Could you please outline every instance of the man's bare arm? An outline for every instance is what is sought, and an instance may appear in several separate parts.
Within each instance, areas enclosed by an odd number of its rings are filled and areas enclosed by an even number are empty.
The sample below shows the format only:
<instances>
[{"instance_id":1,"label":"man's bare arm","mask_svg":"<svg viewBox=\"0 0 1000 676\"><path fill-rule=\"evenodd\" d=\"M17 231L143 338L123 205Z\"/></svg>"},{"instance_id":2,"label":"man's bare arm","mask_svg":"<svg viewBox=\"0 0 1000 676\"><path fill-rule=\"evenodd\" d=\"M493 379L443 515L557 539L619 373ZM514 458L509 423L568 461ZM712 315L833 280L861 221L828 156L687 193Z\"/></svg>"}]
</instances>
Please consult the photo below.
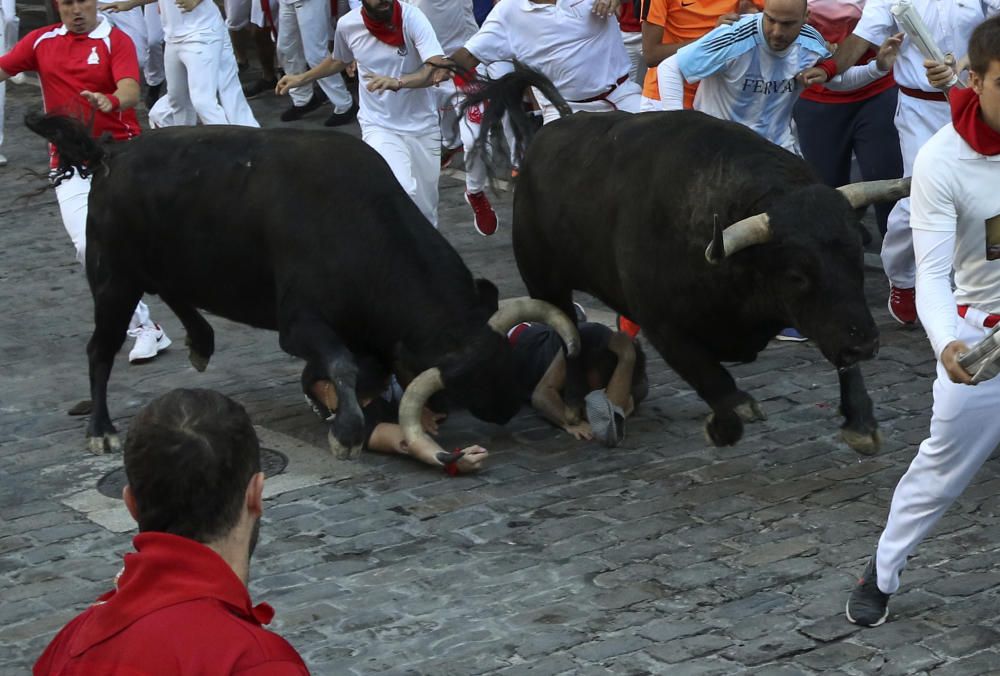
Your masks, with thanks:
<instances>
[{"instance_id":1,"label":"man's bare arm","mask_svg":"<svg viewBox=\"0 0 1000 676\"><path fill-rule=\"evenodd\" d=\"M136 106L140 96L140 87L137 81L131 78L124 78L116 82L117 88L110 96L101 92L82 91L80 93L90 104L103 113L109 113L115 110L127 110ZM117 99L117 103L113 99Z\"/></svg>"}]
</instances>

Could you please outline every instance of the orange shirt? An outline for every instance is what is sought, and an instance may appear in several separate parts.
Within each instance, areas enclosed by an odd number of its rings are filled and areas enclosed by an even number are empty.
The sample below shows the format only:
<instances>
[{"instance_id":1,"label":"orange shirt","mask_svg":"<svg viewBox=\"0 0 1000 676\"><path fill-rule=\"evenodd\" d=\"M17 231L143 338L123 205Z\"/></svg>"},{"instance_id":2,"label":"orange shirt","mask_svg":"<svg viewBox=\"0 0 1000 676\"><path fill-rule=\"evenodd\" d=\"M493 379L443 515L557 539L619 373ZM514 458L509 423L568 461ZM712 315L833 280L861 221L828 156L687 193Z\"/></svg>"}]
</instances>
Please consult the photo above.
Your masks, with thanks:
<instances>
[{"instance_id":1,"label":"orange shirt","mask_svg":"<svg viewBox=\"0 0 1000 676\"><path fill-rule=\"evenodd\" d=\"M696 40L715 28L719 17L727 13L738 12L739 0L649 0L649 9L644 21L664 28L662 44L668 44ZM659 93L656 68L652 67L647 70L642 96L659 101ZM697 85L685 83L685 108L691 108ZM754 4L762 8L764 0L754 0Z\"/></svg>"}]
</instances>

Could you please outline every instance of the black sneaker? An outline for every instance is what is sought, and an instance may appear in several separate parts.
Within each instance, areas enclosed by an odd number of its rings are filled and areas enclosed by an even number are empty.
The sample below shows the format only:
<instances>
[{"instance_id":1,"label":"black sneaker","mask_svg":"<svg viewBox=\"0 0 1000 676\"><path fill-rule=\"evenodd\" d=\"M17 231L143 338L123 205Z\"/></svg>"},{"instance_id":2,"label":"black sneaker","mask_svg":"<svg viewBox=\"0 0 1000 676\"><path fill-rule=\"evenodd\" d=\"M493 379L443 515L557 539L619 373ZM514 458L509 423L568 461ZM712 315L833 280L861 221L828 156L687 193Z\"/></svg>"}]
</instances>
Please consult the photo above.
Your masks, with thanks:
<instances>
[{"instance_id":1,"label":"black sneaker","mask_svg":"<svg viewBox=\"0 0 1000 676\"><path fill-rule=\"evenodd\" d=\"M351 123L356 119L358 111L358 107L356 103L352 103L352 105L348 110L341 113L334 112L322 123L327 127L333 127L340 126Z\"/></svg>"},{"instance_id":2,"label":"black sneaker","mask_svg":"<svg viewBox=\"0 0 1000 676\"><path fill-rule=\"evenodd\" d=\"M861 577L851 593L846 606L846 616L849 622L862 626L871 627L879 626L886 621L888 614L888 602L890 595L883 592L878 588L876 580L876 561L874 555L870 560Z\"/></svg>"},{"instance_id":3,"label":"black sneaker","mask_svg":"<svg viewBox=\"0 0 1000 676\"><path fill-rule=\"evenodd\" d=\"M280 119L284 122L296 121L323 105L326 101L326 97L321 97L315 92L310 100L304 106L298 106L292 105L281 114Z\"/></svg>"},{"instance_id":4,"label":"black sneaker","mask_svg":"<svg viewBox=\"0 0 1000 676\"><path fill-rule=\"evenodd\" d=\"M276 79L259 78L258 80L243 86L244 95L246 99L251 100L269 92L273 93L277 83Z\"/></svg>"}]
</instances>

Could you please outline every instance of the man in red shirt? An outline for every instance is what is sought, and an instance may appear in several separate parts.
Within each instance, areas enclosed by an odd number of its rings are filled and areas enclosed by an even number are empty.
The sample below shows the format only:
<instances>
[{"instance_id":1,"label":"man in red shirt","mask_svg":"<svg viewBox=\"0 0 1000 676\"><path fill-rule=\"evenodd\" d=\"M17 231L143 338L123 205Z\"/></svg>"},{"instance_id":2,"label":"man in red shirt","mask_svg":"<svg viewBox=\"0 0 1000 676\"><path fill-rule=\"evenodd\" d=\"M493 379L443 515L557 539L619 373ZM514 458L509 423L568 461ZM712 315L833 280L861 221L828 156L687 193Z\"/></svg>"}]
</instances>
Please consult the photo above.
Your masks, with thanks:
<instances>
[{"instance_id":1,"label":"man in red shirt","mask_svg":"<svg viewBox=\"0 0 1000 676\"><path fill-rule=\"evenodd\" d=\"M123 461L128 483L122 494L127 508L138 524L139 533L133 540L136 552L127 554L112 589L62 629L35 664L34 675L107 674L183 674L187 675L254 674L273 676L301 676L309 671L290 643L260 626L271 621L275 611L264 603L253 606L246 586L263 508L264 476L260 469L260 446L246 410L229 398L209 390L174 390L147 405L133 420L124 446Z\"/></svg>"},{"instance_id":2,"label":"man in red shirt","mask_svg":"<svg viewBox=\"0 0 1000 676\"><path fill-rule=\"evenodd\" d=\"M0 58L0 83L24 71L37 71L42 85L44 108L47 113L73 116L91 126L95 138L107 133L116 141L128 140L139 134L140 128L133 108L139 100L139 70L135 47L128 36L97 14L97 0L58 0L61 23L41 28L30 33ZM52 177L64 225L76 248L78 261L85 262L87 206L91 179L75 174ZM128 358L133 362L147 361L171 343L159 326L150 320L148 308L140 300L128 331L137 340ZM49 166L57 167L54 156Z\"/></svg>"}]
</instances>

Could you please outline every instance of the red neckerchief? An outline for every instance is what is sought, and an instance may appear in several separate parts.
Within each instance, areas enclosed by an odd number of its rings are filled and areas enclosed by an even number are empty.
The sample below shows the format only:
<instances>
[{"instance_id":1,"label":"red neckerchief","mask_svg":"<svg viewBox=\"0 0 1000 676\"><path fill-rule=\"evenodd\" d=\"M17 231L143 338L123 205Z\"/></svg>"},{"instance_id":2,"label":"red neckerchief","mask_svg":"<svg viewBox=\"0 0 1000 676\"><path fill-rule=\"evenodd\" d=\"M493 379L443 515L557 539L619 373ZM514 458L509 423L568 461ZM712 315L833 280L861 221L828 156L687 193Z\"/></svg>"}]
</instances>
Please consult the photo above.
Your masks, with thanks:
<instances>
[{"instance_id":1,"label":"red neckerchief","mask_svg":"<svg viewBox=\"0 0 1000 676\"><path fill-rule=\"evenodd\" d=\"M980 110L981 106L979 97L971 88L963 89L953 89L949 93L953 124L956 131L975 151L983 155L991 156L1000 154L1000 133L990 127L983 119Z\"/></svg>"},{"instance_id":2,"label":"red neckerchief","mask_svg":"<svg viewBox=\"0 0 1000 676\"><path fill-rule=\"evenodd\" d=\"M368 31L377 39L392 46L401 47L404 45L404 40L402 14L400 0L395 0L391 19L389 23L385 23L379 22L369 16L363 4L361 11L364 24Z\"/></svg>"}]
</instances>

